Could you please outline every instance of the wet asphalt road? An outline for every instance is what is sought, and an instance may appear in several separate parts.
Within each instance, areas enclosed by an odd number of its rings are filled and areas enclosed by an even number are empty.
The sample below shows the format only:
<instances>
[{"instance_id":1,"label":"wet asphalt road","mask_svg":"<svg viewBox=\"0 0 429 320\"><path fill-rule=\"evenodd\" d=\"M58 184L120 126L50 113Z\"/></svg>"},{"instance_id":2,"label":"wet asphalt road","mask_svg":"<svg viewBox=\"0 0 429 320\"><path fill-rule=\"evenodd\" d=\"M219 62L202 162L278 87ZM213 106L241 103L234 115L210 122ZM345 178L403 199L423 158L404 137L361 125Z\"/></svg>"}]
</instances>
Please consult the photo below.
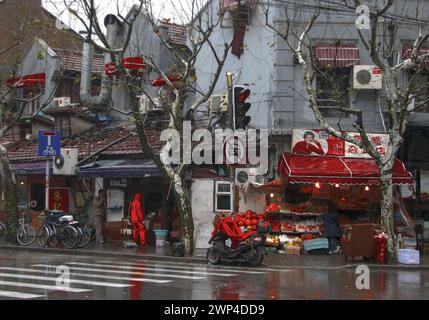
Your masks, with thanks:
<instances>
[{"instance_id":1,"label":"wet asphalt road","mask_svg":"<svg viewBox=\"0 0 429 320\"><path fill-rule=\"evenodd\" d=\"M358 290L355 285L356 275L352 269L320 269L292 268L278 271L267 266L256 268L233 266L210 266L203 264L194 264L149 260L112 259L101 257L91 257L68 255L17 252L0 250L0 299L40 299L44 300L73 299L127 299L160 300L177 299L181 300L200 299L206 300L289 299L429 299L429 270L370 270L370 290ZM69 284L60 276L62 270L70 271Z\"/></svg>"}]
</instances>

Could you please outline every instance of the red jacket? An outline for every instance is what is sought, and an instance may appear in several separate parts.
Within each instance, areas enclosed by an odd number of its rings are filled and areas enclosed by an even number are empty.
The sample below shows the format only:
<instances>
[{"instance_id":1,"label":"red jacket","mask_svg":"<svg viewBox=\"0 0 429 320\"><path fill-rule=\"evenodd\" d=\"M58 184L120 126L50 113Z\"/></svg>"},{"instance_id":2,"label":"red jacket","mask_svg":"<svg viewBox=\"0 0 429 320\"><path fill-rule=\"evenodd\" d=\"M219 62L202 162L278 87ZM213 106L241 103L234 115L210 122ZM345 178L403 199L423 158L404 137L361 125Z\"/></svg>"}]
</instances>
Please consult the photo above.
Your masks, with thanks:
<instances>
[{"instance_id":1,"label":"red jacket","mask_svg":"<svg viewBox=\"0 0 429 320\"><path fill-rule=\"evenodd\" d=\"M131 204L131 220L133 223L137 222L141 222L145 219L141 203L142 195L139 193L137 193L134 198L134 199Z\"/></svg>"},{"instance_id":2,"label":"red jacket","mask_svg":"<svg viewBox=\"0 0 429 320\"><path fill-rule=\"evenodd\" d=\"M305 141L301 141L297 143L296 143L292 150L294 154L308 154L315 153L321 155L325 154L321 145L318 141L314 141L312 144L308 143Z\"/></svg>"}]
</instances>

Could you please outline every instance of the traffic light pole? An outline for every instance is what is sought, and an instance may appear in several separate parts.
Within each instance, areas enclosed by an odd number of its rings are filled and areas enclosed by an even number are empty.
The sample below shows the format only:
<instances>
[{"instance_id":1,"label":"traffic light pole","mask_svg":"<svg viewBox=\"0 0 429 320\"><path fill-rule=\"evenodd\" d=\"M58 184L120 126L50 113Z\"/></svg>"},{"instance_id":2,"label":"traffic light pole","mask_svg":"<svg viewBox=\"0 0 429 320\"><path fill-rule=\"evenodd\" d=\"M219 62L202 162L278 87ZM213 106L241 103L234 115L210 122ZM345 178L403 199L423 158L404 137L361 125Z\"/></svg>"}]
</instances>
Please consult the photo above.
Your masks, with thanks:
<instances>
[{"instance_id":1,"label":"traffic light pole","mask_svg":"<svg viewBox=\"0 0 429 320\"><path fill-rule=\"evenodd\" d=\"M227 90L228 94L229 116L229 126L235 133L235 111L233 97L233 75L231 72L227 72L226 76L227 78ZM235 213L235 205L236 201L235 200L236 195L235 188L236 190L235 181L235 167L230 165L229 169L231 184L233 199L231 211Z\"/></svg>"}]
</instances>

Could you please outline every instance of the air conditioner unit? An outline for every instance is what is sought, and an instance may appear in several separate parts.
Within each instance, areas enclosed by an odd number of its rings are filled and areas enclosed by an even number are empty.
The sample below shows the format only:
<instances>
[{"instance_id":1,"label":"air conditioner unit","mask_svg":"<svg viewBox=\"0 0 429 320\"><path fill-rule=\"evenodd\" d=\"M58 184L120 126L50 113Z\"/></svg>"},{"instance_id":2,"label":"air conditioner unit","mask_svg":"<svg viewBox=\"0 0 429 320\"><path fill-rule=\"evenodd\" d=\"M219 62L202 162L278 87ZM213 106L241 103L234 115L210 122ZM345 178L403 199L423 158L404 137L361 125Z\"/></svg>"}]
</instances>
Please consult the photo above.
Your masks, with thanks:
<instances>
[{"instance_id":1,"label":"air conditioner unit","mask_svg":"<svg viewBox=\"0 0 429 320\"><path fill-rule=\"evenodd\" d=\"M258 178L257 171L255 168L237 168L235 171L235 184L239 186L243 185L248 182L258 182Z\"/></svg>"},{"instance_id":2,"label":"air conditioner unit","mask_svg":"<svg viewBox=\"0 0 429 320\"><path fill-rule=\"evenodd\" d=\"M211 95L208 101L208 106L209 118L211 118L218 113L227 112L228 110L228 98L227 94L220 94L216 95Z\"/></svg>"},{"instance_id":3,"label":"air conditioner unit","mask_svg":"<svg viewBox=\"0 0 429 320\"><path fill-rule=\"evenodd\" d=\"M382 90L382 70L378 67L374 65L355 65L353 69L353 89L365 89Z\"/></svg>"},{"instance_id":4,"label":"air conditioner unit","mask_svg":"<svg viewBox=\"0 0 429 320\"><path fill-rule=\"evenodd\" d=\"M158 98L153 98L152 101L145 95L141 95L140 97L139 95L139 106L140 112L141 114L145 114L151 111L157 110L161 109L161 104Z\"/></svg>"},{"instance_id":5,"label":"air conditioner unit","mask_svg":"<svg viewBox=\"0 0 429 320\"><path fill-rule=\"evenodd\" d=\"M56 107L65 107L70 105L71 103L71 98L69 97L58 97L53 99L54 105Z\"/></svg>"},{"instance_id":6,"label":"air conditioner unit","mask_svg":"<svg viewBox=\"0 0 429 320\"><path fill-rule=\"evenodd\" d=\"M76 173L76 169L78 161L78 149L76 148L71 149L61 148L61 155L54 158L54 160L53 171L54 175L75 175Z\"/></svg>"}]
</instances>

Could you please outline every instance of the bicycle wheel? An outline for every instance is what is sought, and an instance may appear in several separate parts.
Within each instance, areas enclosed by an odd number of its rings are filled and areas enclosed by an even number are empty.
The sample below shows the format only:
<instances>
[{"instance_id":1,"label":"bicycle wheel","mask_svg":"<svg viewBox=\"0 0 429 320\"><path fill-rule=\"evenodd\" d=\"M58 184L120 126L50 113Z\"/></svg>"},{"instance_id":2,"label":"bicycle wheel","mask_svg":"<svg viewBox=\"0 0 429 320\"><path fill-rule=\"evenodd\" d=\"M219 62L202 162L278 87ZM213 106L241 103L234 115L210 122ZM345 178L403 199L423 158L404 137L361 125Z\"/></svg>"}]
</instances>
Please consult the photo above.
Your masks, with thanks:
<instances>
[{"instance_id":1,"label":"bicycle wheel","mask_svg":"<svg viewBox=\"0 0 429 320\"><path fill-rule=\"evenodd\" d=\"M62 245L66 248L71 249L76 247L79 242L79 234L77 230L73 227L69 226L64 226L60 231L59 238Z\"/></svg>"},{"instance_id":2,"label":"bicycle wheel","mask_svg":"<svg viewBox=\"0 0 429 320\"><path fill-rule=\"evenodd\" d=\"M86 225L86 226L89 231L91 235L90 241L95 240L96 236L96 232L95 223L92 221L88 221Z\"/></svg>"},{"instance_id":3,"label":"bicycle wheel","mask_svg":"<svg viewBox=\"0 0 429 320\"><path fill-rule=\"evenodd\" d=\"M38 243L41 247L44 247L48 245L48 243L50 235L50 231L48 227L49 226L42 226L38 229L37 233L37 237Z\"/></svg>"},{"instance_id":4,"label":"bicycle wheel","mask_svg":"<svg viewBox=\"0 0 429 320\"><path fill-rule=\"evenodd\" d=\"M34 241L36 239L37 233L35 229L35 228L30 225L23 225L18 228L17 233L17 240L21 245L26 246L31 245Z\"/></svg>"},{"instance_id":5,"label":"bicycle wheel","mask_svg":"<svg viewBox=\"0 0 429 320\"><path fill-rule=\"evenodd\" d=\"M77 246L77 247L82 248L83 248L87 246L91 240L91 234L89 230L86 226L81 226L79 227L78 227L80 234L80 240Z\"/></svg>"},{"instance_id":6,"label":"bicycle wheel","mask_svg":"<svg viewBox=\"0 0 429 320\"><path fill-rule=\"evenodd\" d=\"M60 244L60 237L59 239L60 228L54 224L53 224L49 226L49 236L48 245L52 247L58 247Z\"/></svg>"}]
</instances>

